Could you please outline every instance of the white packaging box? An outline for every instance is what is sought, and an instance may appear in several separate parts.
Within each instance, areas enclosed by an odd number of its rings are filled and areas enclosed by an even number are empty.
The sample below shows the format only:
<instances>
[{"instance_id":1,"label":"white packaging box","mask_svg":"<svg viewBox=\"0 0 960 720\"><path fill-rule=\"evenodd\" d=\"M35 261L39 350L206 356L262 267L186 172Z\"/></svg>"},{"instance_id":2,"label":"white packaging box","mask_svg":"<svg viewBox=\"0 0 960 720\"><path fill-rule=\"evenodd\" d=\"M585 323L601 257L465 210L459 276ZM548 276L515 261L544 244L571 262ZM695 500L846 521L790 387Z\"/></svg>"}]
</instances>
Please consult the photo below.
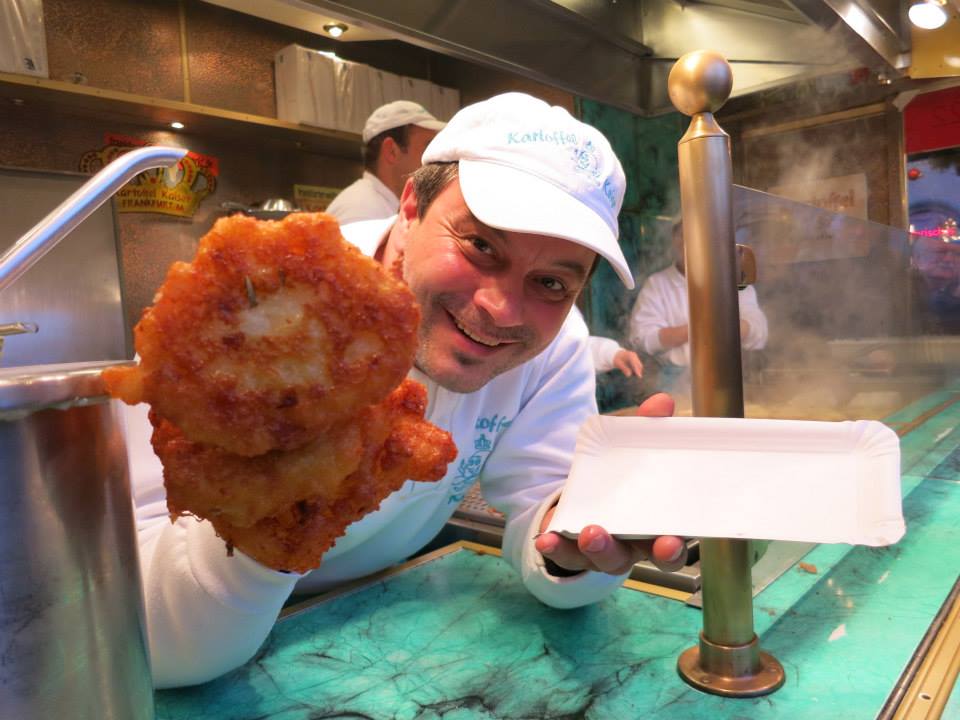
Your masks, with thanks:
<instances>
[{"instance_id":1,"label":"white packaging box","mask_svg":"<svg viewBox=\"0 0 960 720\"><path fill-rule=\"evenodd\" d=\"M460 108L460 95L459 90L434 84L431 84L431 102L427 107L438 119L446 121L450 119Z\"/></svg>"},{"instance_id":2,"label":"white packaging box","mask_svg":"<svg viewBox=\"0 0 960 720\"><path fill-rule=\"evenodd\" d=\"M0 4L0 71L12 73L26 74L45 78L49 77L42 4L42 0L3 0Z\"/></svg>"},{"instance_id":3,"label":"white packaging box","mask_svg":"<svg viewBox=\"0 0 960 720\"><path fill-rule=\"evenodd\" d=\"M379 83L381 96L381 105L397 100L405 99L404 93L403 78L402 76L382 70L376 70L377 82Z\"/></svg>"},{"instance_id":4,"label":"white packaging box","mask_svg":"<svg viewBox=\"0 0 960 720\"><path fill-rule=\"evenodd\" d=\"M403 99L415 102L422 106L436 116L436 110L433 106L433 97L431 89L433 84L428 81L409 77L403 77Z\"/></svg>"},{"instance_id":5,"label":"white packaging box","mask_svg":"<svg viewBox=\"0 0 960 720\"><path fill-rule=\"evenodd\" d=\"M336 129L361 134L367 119L374 109L382 105L382 91L377 71L373 68L363 64L340 61L337 67L337 92L339 100L336 109Z\"/></svg>"},{"instance_id":6,"label":"white packaging box","mask_svg":"<svg viewBox=\"0 0 960 720\"><path fill-rule=\"evenodd\" d=\"M380 106L396 100L409 100L419 103L439 119L448 120L461 107L459 90L439 86L426 80L401 76L387 71L337 58L331 54L290 44L275 55L275 76L277 115L279 120L360 134L369 115Z\"/></svg>"},{"instance_id":7,"label":"white packaging box","mask_svg":"<svg viewBox=\"0 0 960 720\"><path fill-rule=\"evenodd\" d=\"M334 129L337 123L337 74L338 60L326 54L291 44L275 54L275 77L277 112L278 119L290 122Z\"/></svg>"}]
</instances>

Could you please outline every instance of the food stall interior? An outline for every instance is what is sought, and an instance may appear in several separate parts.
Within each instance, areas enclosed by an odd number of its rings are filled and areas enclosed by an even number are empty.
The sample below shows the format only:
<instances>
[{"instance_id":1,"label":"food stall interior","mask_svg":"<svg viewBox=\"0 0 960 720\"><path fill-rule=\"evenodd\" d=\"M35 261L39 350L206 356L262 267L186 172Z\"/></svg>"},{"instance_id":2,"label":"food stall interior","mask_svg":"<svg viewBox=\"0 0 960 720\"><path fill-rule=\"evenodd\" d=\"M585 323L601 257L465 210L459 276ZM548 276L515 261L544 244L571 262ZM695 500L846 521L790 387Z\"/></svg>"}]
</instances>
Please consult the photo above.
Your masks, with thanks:
<instances>
[{"instance_id":1,"label":"food stall interior","mask_svg":"<svg viewBox=\"0 0 960 720\"><path fill-rule=\"evenodd\" d=\"M73 32L71 3L48 0L48 38L70 38L69 54L51 41L50 81L0 73L0 145L0 209L8 223L0 251L80 183L76 158L125 134L184 147L222 160L216 195L198 204L191 218L120 212L113 203L104 206L4 295L0 329L19 322L40 326L35 335L0 335L0 368L132 357L130 329L172 261L189 257L212 221L232 207L255 213L263 198L290 197L297 181L327 190L345 186L359 171L359 134L277 120L271 62L277 49L293 42L332 48L323 25L347 23L342 55L459 88L463 104L509 88L560 94L579 115L608 134L629 175L620 235L638 282L670 264L670 230L677 213L676 146L685 124L670 107L665 77L682 53L709 45L729 57L736 78L732 98L716 116L732 138L736 242L751 248L757 260L756 297L770 323L766 347L743 354L746 417L822 420L878 419L899 433L904 450L904 491L947 505L959 464L953 436L960 393L960 291L959 193L930 227L914 225L901 112L916 93L957 85L908 72L918 55L901 3L755 0L423 0L413 3L366 0L187 0L164 9L147 2L128 4L164 16L150 25L119 2L97 0L102 15L138 36L122 62L109 56L95 32ZM762 540L755 545L754 596L782 580L762 614L758 632L793 614L784 588L803 587L790 602L828 602L846 579L870 576L865 598L887 580L882 552ZM502 542L503 518L485 503L475 484L440 537L424 551L419 572L449 543L466 540L497 548ZM602 264L580 305L593 332L626 342L625 322L637 293L625 293ZM598 400L603 413L629 414L666 379L653 357L648 357L642 382L599 377ZM671 574L639 562L630 577L641 583L680 592L687 606L699 604L698 541L690 539L687 566ZM160 697L160 717L193 717L201 705L214 717L222 686ZM956 568L931 572L936 588L924 596L924 629L937 614ZM321 637L325 627L310 626L308 609L296 620L278 625L278 648L300 622ZM691 414L689 391L682 377L672 379L678 414ZM931 502L923 507L948 548L951 530ZM464 576L479 585L491 568L470 557ZM180 49L161 61L146 54L180 38ZM816 192L824 179L850 180L844 190ZM169 121L186 118L188 135L170 132ZM927 538L920 520L910 516L912 537ZM949 173L960 177L960 156L945 160ZM914 637L902 641L914 670ZM103 69L123 65L123 79ZM792 638L786 647L814 647ZM905 663L891 659L896 678ZM249 151L255 141L266 160Z\"/></svg>"}]
</instances>

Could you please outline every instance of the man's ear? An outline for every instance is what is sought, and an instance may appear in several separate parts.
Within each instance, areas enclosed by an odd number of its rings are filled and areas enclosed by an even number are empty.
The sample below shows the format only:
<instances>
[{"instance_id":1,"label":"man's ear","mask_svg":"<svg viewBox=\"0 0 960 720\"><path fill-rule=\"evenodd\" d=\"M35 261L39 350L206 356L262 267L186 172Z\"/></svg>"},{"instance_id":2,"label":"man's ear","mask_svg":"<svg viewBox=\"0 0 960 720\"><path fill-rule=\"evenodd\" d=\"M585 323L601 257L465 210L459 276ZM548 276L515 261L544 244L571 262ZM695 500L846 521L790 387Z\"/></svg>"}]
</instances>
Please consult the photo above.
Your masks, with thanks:
<instances>
[{"instance_id":1,"label":"man's ear","mask_svg":"<svg viewBox=\"0 0 960 720\"><path fill-rule=\"evenodd\" d=\"M418 220L417 213L417 198L413 188L412 180L408 179L405 183L401 196L397 219L390 232L381 257L379 258L387 267L392 267L402 256L405 249L407 240L412 229Z\"/></svg>"},{"instance_id":2,"label":"man's ear","mask_svg":"<svg viewBox=\"0 0 960 720\"><path fill-rule=\"evenodd\" d=\"M390 164L395 164L400 153L400 148L396 141L391 137L388 136L382 141L380 150L379 157Z\"/></svg>"},{"instance_id":3,"label":"man's ear","mask_svg":"<svg viewBox=\"0 0 960 720\"><path fill-rule=\"evenodd\" d=\"M398 221L408 225L418 220L417 207L418 202L412 179L408 178L405 182L401 195L400 201Z\"/></svg>"}]
</instances>

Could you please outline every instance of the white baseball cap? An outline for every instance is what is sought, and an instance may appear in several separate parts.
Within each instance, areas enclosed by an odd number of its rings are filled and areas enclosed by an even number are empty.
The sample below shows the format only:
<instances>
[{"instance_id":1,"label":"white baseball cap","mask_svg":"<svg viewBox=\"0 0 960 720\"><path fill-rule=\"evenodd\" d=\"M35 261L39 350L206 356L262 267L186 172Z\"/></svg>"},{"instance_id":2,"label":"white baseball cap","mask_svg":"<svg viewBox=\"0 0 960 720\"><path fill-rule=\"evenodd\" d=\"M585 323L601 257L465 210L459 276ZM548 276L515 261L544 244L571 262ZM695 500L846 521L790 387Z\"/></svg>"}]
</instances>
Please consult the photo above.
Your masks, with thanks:
<instances>
[{"instance_id":1,"label":"white baseball cap","mask_svg":"<svg viewBox=\"0 0 960 720\"><path fill-rule=\"evenodd\" d=\"M421 105L411 101L399 100L384 105L376 109L367 119L362 134L362 138L364 145L378 135L389 130L407 125L414 125L432 130L440 130L446 125L430 113Z\"/></svg>"},{"instance_id":2,"label":"white baseball cap","mask_svg":"<svg viewBox=\"0 0 960 720\"><path fill-rule=\"evenodd\" d=\"M460 187L468 208L482 223L503 230L556 236L590 248L609 261L627 289L634 288L634 278L618 243L618 216L623 200L626 182L623 170L607 139L596 129L573 118L566 110L521 93L506 93L469 106L459 111L430 143L422 156L422 163L459 161Z\"/></svg>"}]
</instances>

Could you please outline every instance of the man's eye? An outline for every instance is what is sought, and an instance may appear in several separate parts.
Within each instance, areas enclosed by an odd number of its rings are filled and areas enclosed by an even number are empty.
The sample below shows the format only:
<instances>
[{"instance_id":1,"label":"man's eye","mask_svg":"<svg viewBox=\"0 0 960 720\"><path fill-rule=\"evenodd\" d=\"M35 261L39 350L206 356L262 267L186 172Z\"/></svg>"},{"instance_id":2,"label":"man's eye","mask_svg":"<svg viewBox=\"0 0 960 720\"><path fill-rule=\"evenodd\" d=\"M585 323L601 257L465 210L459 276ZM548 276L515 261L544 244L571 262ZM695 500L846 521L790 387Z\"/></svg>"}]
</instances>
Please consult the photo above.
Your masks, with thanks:
<instances>
[{"instance_id":1,"label":"man's eye","mask_svg":"<svg viewBox=\"0 0 960 720\"><path fill-rule=\"evenodd\" d=\"M540 278L540 285L550 292L561 293L566 291L566 285L561 281L556 278L548 277Z\"/></svg>"},{"instance_id":2,"label":"man's eye","mask_svg":"<svg viewBox=\"0 0 960 720\"><path fill-rule=\"evenodd\" d=\"M492 254L494 250L491 244L479 237L469 238L469 241L474 248L478 251L485 254Z\"/></svg>"}]
</instances>

